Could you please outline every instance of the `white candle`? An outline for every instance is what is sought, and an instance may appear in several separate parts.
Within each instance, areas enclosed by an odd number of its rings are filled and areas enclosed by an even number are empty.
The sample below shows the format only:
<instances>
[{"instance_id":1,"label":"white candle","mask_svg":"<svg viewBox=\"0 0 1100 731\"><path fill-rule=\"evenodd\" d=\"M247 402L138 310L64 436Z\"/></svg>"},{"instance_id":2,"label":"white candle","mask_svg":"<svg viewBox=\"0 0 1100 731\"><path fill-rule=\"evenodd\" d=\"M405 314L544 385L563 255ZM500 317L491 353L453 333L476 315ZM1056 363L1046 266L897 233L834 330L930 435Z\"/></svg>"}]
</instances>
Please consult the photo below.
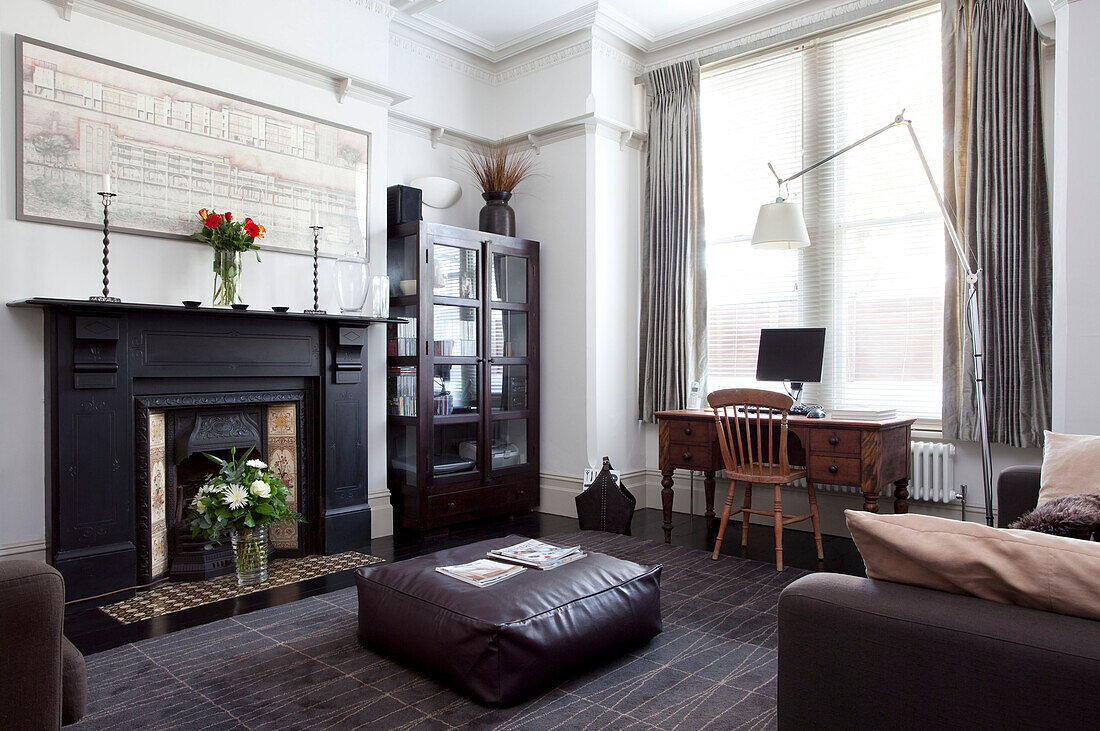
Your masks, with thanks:
<instances>
[{"instance_id":1,"label":"white candle","mask_svg":"<svg viewBox=\"0 0 1100 731\"><path fill-rule=\"evenodd\" d=\"M311 211L311 226L319 226L319 208L317 203L313 203Z\"/></svg>"},{"instance_id":2,"label":"white candle","mask_svg":"<svg viewBox=\"0 0 1100 731\"><path fill-rule=\"evenodd\" d=\"M109 173L105 173L103 176L102 186L102 192L109 193L111 192L111 177Z\"/></svg>"}]
</instances>

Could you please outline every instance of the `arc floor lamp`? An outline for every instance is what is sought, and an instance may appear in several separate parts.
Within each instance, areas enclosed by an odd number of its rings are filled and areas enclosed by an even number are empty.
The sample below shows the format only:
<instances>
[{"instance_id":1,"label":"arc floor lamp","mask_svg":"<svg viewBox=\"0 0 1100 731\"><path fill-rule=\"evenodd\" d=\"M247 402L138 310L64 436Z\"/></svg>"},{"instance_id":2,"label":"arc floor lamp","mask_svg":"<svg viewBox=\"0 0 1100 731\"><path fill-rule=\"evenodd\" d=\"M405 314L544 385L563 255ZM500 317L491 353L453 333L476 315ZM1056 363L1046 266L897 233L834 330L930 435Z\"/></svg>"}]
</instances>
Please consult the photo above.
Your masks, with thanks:
<instances>
[{"instance_id":1,"label":"arc floor lamp","mask_svg":"<svg viewBox=\"0 0 1100 731\"><path fill-rule=\"evenodd\" d=\"M967 287L966 308L966 324L972 344L976 403L980 436L986 521L988 525L993 526L992 503L993 499L992 468L984 387L982 333L979 306L979 287L981 270L972 268L965 253L954 222L941 194L910 120L906 119L903 110L891 123L840 149L786 178L781 178L772 165L768 165L777 180L780 192L775 202L761 206L751 244L753 248L770 249L796 249L810 246L810 240L800 206L783 198L781 194L784 185L829 162L849 151L896 127L904 126L907 130L933 192L963 271Z\"/></svg>"}]
</instances>

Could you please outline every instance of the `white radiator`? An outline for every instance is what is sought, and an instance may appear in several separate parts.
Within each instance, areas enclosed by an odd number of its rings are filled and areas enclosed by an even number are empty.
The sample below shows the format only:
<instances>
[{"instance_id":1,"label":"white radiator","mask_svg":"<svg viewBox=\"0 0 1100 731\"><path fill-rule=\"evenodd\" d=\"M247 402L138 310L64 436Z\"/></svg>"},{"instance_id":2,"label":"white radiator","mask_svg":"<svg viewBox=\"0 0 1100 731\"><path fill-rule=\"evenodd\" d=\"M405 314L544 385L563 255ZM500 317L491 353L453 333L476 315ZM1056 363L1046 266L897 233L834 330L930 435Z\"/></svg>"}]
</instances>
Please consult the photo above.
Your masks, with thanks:
<instances>
[{"instance_id":1,"label":"white radiator","mask_svg":"<svg viewBox=\"0 0 1100 731\"><path fill-rule=\"evenodd\" d=\"M954 464L955 446L950 443L942 443L914 441L910 443L911 453L911 479L909 487L909 499L923 501L947 503L955 502L956 485L954 479ZM815 484L816 488L827 492L856 494L862 493L859 487ZM892 484L880 494L884 497L892 497L894 488Z\"/></svg>"}]
</instances>

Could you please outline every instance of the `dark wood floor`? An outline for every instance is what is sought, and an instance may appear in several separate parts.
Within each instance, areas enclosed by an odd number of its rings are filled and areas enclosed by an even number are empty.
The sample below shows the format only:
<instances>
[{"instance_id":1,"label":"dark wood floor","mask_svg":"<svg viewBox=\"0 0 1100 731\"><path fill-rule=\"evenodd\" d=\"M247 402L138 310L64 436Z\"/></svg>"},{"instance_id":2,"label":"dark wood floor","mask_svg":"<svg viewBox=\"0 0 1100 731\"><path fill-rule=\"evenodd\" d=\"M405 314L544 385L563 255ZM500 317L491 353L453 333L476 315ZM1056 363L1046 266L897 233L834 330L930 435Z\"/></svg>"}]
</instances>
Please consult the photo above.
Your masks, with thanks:
<instances>
[{"instance_id":1,"label":"dark wood floor","mask_svg":"<svg viewBox=\"0 0 1100 731\"><path fill-rule=\"evenodd\" d=\"M123 625L94 606L71 605L66 614L66 635L86 655L129 643L221 619L353 586L353 571L349 570L173 613L165 616ZM484 520L452 528L448 534L424 537L410 532L376 539L364 551L389 561L397 561L447 548L514 533L530 537L538 537L579 529L577 519L532 512L521 517ZM864 563L850 538L824 537L825 561L819 565L811 533L788 529L783 540L786 566L864 576ZM730 523L721 553L739 556L774 563L773 529L769 526L751 524L748 549L742 554L740 543L740 524ZM705 518L675 513L672 540L674 545L710 550ZM647 509L636 512L632 525L632 535L657 541L663 540L661 510Z\"/></svg>"}]
</instances>

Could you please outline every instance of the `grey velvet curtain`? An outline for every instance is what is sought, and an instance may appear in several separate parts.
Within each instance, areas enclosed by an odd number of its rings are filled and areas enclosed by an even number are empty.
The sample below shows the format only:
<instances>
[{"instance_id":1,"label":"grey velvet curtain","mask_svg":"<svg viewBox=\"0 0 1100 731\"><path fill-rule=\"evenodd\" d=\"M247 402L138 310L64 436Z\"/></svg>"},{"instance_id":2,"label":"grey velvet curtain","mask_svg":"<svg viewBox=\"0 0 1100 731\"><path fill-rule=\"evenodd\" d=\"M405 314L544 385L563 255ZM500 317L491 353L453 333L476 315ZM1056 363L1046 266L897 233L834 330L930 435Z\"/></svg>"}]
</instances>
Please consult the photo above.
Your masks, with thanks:
<instances>
[{"instance_id":1,"label":"grey velvet curtain","mask_svg":"<svg viewBox=\"0 0 1100 731\"><path fill-rule=\"evenodd\" d=\"M687 61L652 71L647 76L647 87L651 96L648 117L648 146L646 165L643 240L641 256L641 295L638 403L639 420L652 419L655 411L685 407L691 380L701 380L706 360L706 292L699 120L699 62Z\"/></svg>"},{"instance_id":2,"label":"grey velvet curtain","mask_svg":"<svg viewBox=\"0 0 1100 731\"><path fill-rule=\"evenodd\" d=\"M980 303L985 360L985 388L991 441L1016 446L1038 446L1051 422L1051 343L1052 275L1050 217L1043 139L1040 81L1040 39L1022 0L941 0L943 15L945 196L959 226L959 233L972 266L980 267ZM948 247L945 310L943 429L946 438L978 439L971 341L966 329L966 291L953 248Z\"/></svg>"}]
</instances>

